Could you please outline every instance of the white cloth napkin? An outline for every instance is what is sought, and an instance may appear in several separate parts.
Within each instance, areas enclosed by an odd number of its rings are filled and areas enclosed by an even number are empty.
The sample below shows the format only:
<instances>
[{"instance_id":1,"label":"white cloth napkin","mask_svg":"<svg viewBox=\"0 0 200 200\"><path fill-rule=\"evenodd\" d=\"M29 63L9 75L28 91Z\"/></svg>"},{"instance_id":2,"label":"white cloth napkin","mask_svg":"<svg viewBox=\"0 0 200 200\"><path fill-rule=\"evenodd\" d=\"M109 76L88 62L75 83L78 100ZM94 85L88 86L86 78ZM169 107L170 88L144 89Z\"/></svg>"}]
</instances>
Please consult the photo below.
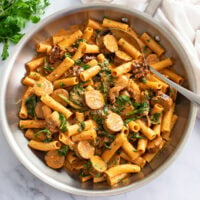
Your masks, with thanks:
<instances>
[{"instance_id":1,"label":"white cloth napkin","mask_svg":"<svg viewBox=\"0 0 200 200\"><path fill-rule=\"evenodd\" d=\"M200 0L163 0L163 1L156 13L154 17L155 18L160 21L161 24L166 28L179 40L186 52L190 59L196 76L197 81L200 77ZM131 8L131 7L139 10L143 12L149 2L148 0L113 0L112 3L115 4L125 5ZM110 2L110 0L82 0L83 3L96 2ZM198 93L200 93L200 85L199 83L198 88ZM198 115L200 118L200 111Z\"/></svg>"}]
</instances>

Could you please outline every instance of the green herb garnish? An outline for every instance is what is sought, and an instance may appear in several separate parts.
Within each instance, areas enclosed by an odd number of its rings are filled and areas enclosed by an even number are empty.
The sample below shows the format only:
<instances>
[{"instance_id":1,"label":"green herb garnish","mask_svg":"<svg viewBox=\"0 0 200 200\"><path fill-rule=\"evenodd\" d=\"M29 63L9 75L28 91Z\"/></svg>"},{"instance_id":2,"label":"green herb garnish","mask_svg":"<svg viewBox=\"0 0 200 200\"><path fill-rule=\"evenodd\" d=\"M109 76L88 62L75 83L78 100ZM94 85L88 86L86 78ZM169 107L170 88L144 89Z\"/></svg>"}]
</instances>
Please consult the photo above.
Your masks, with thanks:
<instances>
[{"instance_id":1,"label":"green herb garnish","mask_svg":"<svg viewBox=\"0 0 200 200\"><path fill-rule=\"evenodd\" d=\"M84 168L90 168L92 165L91 161L88 161L85 165L84 163Z\"/></svg>"},{"instance_id":2,"label":"green herb garnish","mask_svg":"<svg viewBox=\"0 0 200 200\"><path fill-rule=\"evenodd\" d=\"M65 116L61 113L59 113L59 120L61 121L60 128L60 129L62 132L66 132L67 130L66 122L67 123Z\"/></svg>"},{"instance_id":3,"label":"green herb garnish","mask_svg":"<svg viewBox=\"0 0 200 200\"><path fill-rule=\"evenodd\" d=\"M85 70L89 69L90 67L91 69L91 66L87 64L82 64L81 67Z\"/></svg>"},{"instance_id":4,"label":"green herb garnish","mask_svg":"<svg viewBox=\"0 0 200 200\"><path fill-rule=\"evenodd\" d=\"M78 48L78 47L81 41L82 42L86 42L86 40L84 39L77 39L75 43L74 42L73 47Z\"/></svg>"},{"instance_id":5,"label":"green herb garnish","mask_svg":"<svg viewBox=\"0 0 200 200\"><path fill-rule=\"evenodd\" d=\"M159 124L160 122L161 113L154 113L150 118L152 124Z\"/></svg>"},{"instance_id":6,"label":"green herb garnish","mask_svg":"<svg viewBox=\"0 0 200 200\"><path fill-rule=\"evenodd\" d=\"M141 104L134 102L133 104L135 108L134 110L126 114L126 116L128 116L136 114L140 114L146 111L149 112L150 108L150 105L146 102L142 102Z\"/></svg>"},{"instance_id":7,"label":"green herb garnish","mask_svg":"<svg viewBox=\"0 0 200 200\"><path fill-rule=\"evenodd\" d=\"M78 59L74 61L74 64L77 65L81 64L82 60L80 59Z\"/></svg>"},{"instance_id":8,"label":"green herb garnish","mask_svg":"<svg viewBox=\"0 0 200 200\"><path fill-rule=\"evenodd\" d=\"M35 108L38 101L37 96L35 95L33 95L29 97L25 100L25 104L29 115L33 117L37 116L35 114Z\"/></svg>"},{"instance_id":9,"label":"green herb garnish","mask_svg":"<svg viewBox=\"0 0 200 200\"><path fill-rule=\"evenodd\" d=\"M132 104L132 102L129 96L123 95L121 95L117 97L116 100L114 107L112 108L113 112L120 113L124 110L127 103L130 105Z\"/></svg>"},{"instance_id":10,"label":"green herb garnish","mask_svg":"<svg viewBox=\"0 0 200 200\"><path fill-rule=\"evenodd\" d=\"M66 156L69 150L69 146L65 145L63 146L59 149L58 150L58 155L61 156Z\"/></svg>"},{"instance_id":11,"label":"green herb garnish","mask_svg":"<svg viewBox=\"0 0 200 200\"><path fill-rule=\"evenodd\" d=\"M110 142L104 142L104 147L109 150L111 149L110 144Z\"/></svg>"},{"instance_id":12,"label":"green herb garnish","mask_svg":"<svg viewBox=\"0 0 200 200\"><path fill-rule=\"evenodd\" d=\"M46 127L45 129L43 129L35 133L34 134L35 139L36 138L42 133L44 133L45 134L47 138L51 138L52 134Z\"/></svg>"},{"instance_id":13,"label":"green herb garnish","mask_svg":"<svg viewBox=\"0 0 200 200\"><path fill-rule=\"evenodd\" d=\"M135 121L135 120L140 118L140 116L136 116L136 117L129 118L124 121L124 125L127 125L129 122L134 121Z\"/></svg>"},{"instance_id":14,"label":"green herb garnish","mask_svg":"<svg viewBox=\"0 0 200 200\"><path fill-rule=\"evenodd\" d=\"M146 137L140 135L140 133L130 133L129 135L129 139L145 139Z\"/></svg>"},{"instance_id":15,"label":"green herb garnish","mask_svg":"<svg viewBox=\"0 0 200 200\"><path fill-rule=\"evenodd\" d=\"M48 0L1 0L0 3L0 43L3 43L3 48L1 56L2 60L5 60L9 55L8 51L9 43L10 42L14 43L14 44L18 43L21 38L22 38L24 34L20 32L22 28L24 28L26 24L28 21L32 21L33 23L37 23L40 19L40 15L44 13L44 10L49 4Z\"/></svg>"},{"instance_id":16,"label":"green herb garnish","mask_svg":"<svg viewBox=\"0 0 200 200\"><path fill-rule=\"evenodd\" d=\"M67 51L66 50L64 57L67 58L67 57L72 58L72 55Z\"/></svg>"},{"instance_id":17,"label":"green herb garnish","mask_svg":"<svg viewBox=\"0 0 200 200\"><path fill-rule=\"evenodd\" d=\"M52 141L52 138L46 138L42 141L45 143L48 143Z\"/></svg>"},{"instance_id":18,"label":"green herb garnish","mask_svg":"<svg viewBox=\"0 0 200 200\"><path fill-rule=\"evenodd\" d=\"M79 127L80 125L79 132L80 132L84 130L86 125L85 126L85 122L84 121L80 121L82 122L79 122Z\"/></svg>"},{"instance_id":19,"label":"green herb garnish","mask_svg":"<svg viewBox=\"0 0 200 200\"><path fill-rule=\"evenodd\" d=\"M45 60L44 67L43 68L47 73L51 73L55 68L48 63L46 59Z\"/></svg>"},{"instance_id":20,"label":"green herb garnish","mask_svg":"<svg viewBox=\"0 0 200 200\"><path fill-rule=\"evenodd\" d=\"M66 85L62 82L59 82L60 89L61 88L62 88Z\"/></svg>"}]
</instances>

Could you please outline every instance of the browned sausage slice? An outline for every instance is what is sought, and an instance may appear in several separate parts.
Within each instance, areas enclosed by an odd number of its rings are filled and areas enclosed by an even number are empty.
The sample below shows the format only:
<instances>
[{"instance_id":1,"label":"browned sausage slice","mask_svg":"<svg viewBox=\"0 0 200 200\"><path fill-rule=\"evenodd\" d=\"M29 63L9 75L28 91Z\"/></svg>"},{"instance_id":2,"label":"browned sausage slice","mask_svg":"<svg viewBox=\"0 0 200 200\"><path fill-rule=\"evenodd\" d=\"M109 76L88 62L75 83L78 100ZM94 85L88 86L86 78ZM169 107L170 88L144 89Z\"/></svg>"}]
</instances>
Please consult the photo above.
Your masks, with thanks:
<instances>
[{"instance_id":1,"label":"browned sausage slice","mask_svg":"<svg viewBox=\"0 0 200 200\"><path fill-rule=\"evenodd\" d=\"M65 160L65 156L61 156L59 155L57 150L51 150L50 152L49 150L45 156L45 161L48 166L54 169L58 169L62 167L63 167Z\"/></svg>"},{"instance_id":2,"label":"browned sausage slice","mask_svg":"<svg viewBox=\"0 0 200 200\"><path fill-rule=\"evenodd\" d=\"M122 129L123 125L123 121L120 115L119 115L115 113L110 113L107 117L104 123L104 128L110 132L118 132Z\"/></svg>"},{"instance_id":3,"label":"browned sausage slice","mask_svg":"<svg viewBox=\"0 0 200 200\"><path fill-rule=\"evenodd\" d=\"M132 60L132 57L125 53L124 51L119 50L115 52L115 55L118 60L119 58L119 61L123 62L127 62Z\"/></svg>"},{"instance_id":4,"label":"browned sausage slice","mask_svg":"<svg viewBox=\"0 0 200 200\"><path fill-rule=\"evenodd\" d=\"M56 91L55 89L51 95L52 98L54 99L58 102L65 106L67 105L67 102L62 99L61 97L69 99L68 98L69 95L67 90L63 89L56 89Z\"/></svg>"},{"instance_id":5,"label":"browned sausage slice","mask_svg":"<svg viewBox=\"0 0 200 200\"><path fill-rule=\"evenodd\" d=\"M108 35L110 34L106 35L103 37L103 43L105 47L109 52L113 53L118 50L118 44L116 38L112 35Z\"/></svg>"},{"instance_id":6,"label":"browned sausage slice","mask_svg":"<svg viewBox=\"0 0 200 200\"><path fill-rule=\"evenodd\" d=\"M88 141L82 141L78 142L78 143L75 148L76 153L82 158L85 159L89 159L94 155L95 149Z\"/></svg>"},{"instance_id":7,"label":"browned sausage slice","mask_svg":"<svg viewBox=\"0 0 200 200\"><path fill-rule=\"evenodd\" d=\"M42 110L42 106L45 105L41 102L37 102L35 109L35 111L37 118L42 119L44 119L44 115Z\"/></svg>"},{"instance_id":8,"label":"browned sausage slice","mask_svg":"<svg viewBox=\"0 0 200 200\"><path fill-rule=\"evenodd\" d=\"M53 85L50 81L43 77L39 77L41 78L37 81L36 82L34 86L33 85L33 89L36 95L39 96L45 95L47 94L51 94L53 91Z\"/></svg>"},{"instance_id":9,"label":"browned sausage slice","mask_svg":"<svg viewBox=\"0 0 200 200\"><path fill-rule=\"evenodd\" d=\"M107 164L104 162L102 158L96 155L94 156L90 159L93 169L97 172L101 172L100 173L104 172L107 168Z\"/></svg>"},{"instance_id":10,"label":"browned sausage slice","mask_svg":"<svg viewBox=\"0 0 200 200\"><path fill-rule=\"evenodd\" d=\"M102 93L97 90L88 90L90 91L86 91L85 94L85 102L89 108L94 109L94 110L102 108L104 105L105 104L103 95L102 94Z\"/></svg>"}]
</instances>

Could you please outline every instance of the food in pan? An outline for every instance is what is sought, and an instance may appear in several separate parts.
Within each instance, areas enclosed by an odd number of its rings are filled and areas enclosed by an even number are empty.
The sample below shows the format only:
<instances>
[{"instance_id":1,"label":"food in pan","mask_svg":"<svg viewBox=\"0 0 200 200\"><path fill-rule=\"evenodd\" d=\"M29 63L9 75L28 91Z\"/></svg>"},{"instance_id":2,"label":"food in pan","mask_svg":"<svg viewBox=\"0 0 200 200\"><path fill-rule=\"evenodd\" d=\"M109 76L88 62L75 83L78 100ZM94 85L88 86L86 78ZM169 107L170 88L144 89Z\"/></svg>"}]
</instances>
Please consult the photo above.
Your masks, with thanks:
<instances>
[{"instance_id":1,"label":"food in pan","mask_svg":"<svg viewBox=\"0 0 200 200\"><path fill-rule=\"evenodd\" d=\"M143 53L148 64L175 82L182 84L183 78L176 73L173 68L173 60L164 56L165 50L149 33L137 34L128 24L104 18L102 23L90 19L84 24L71 26L66 30L62 29L44 41L38 43L36 47L36 56L30 61L26 63L27 73L22 81L26 89L23 95L19 115L20 119L19 126L24 132L25 137L29 140L29 147L35 150L44 152L44 162L53 169L63 168L72 173L78 174L82 182L91 180L95 183L106 181L111 187L133 173L140 173L145 164L152 160L170 138L170 134L178 118L175 112L176 91L149 71L147 65L143 60ZM109 32L101 36L101 45L96 41L100 31L107 28L121 29L128 32L139 43L142 52L132 45L127 38L117 38Z\"/></svg>"}]
</instances>

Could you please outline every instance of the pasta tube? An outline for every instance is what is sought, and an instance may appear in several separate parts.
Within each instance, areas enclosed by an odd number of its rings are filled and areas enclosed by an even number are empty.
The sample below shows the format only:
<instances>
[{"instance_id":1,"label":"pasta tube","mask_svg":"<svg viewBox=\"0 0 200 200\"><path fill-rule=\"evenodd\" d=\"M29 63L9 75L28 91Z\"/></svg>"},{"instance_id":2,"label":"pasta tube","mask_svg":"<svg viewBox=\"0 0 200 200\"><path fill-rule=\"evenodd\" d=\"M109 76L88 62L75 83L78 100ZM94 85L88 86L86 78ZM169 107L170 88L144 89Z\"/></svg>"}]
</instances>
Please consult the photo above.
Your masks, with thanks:
<instances>
[{"instance_id":1,"label":"pasta tube","mask_svg":"<svg viewBox=\"0 0 200 200\"><path fill-rule=\"evenodd\" d=\"M127 53L135 59L141 59L142 57L142 55L140 51L138 50L131 44L123 38L121 38L118 42L119 46Z\"/></svg>"},{"instance_id":2,"label":"pasta tube","mask_svg":"<svg viewBox=\"0 0 200 200\"><path fill-rule=\"evenodd\" d=\"M41 96L41 101L49 107L56 111L57 111L63 114L68 119L72 114L72 112L61 104L56 101L51 97L48 95L43 95L45 96Z\"/></svg>"},{"instance_id":3,"label":"pasta tube","mask_svg":"<svg viewBox=\"0 0 200 200\"><path fill-rule=\"evenodd\" d=\"M31 148L41 151L47 151L60 149L61 145L62 144L58 141L54 141L47 143L37 141L33 140L30 140L29 145Z\"/></svg>"},{"instance_id":4,"label":"pasta tube","mask_svg":"<svg viewBox=\"0 0 200 200\"><path fill-rule=\"evenodd\" d=\"M52 71L46 78L50 81L52 82L60 78L69 68L73 66L74 62L73 60L68 57L67 58L66 57L58 67L57 65L57 68Z\"/></svg>"},{"instance_id":5,"label":"pasta tube","mask_svg":"<svg viewBox=\"0 0 200 200\"><path fill-rule=\"evenodd\" d=\"M146 33L143 33L140 38L141 38L144 43L153 51L159 56L161 56L165 51L155 40Z\"/></svg>"}]
</instances>

